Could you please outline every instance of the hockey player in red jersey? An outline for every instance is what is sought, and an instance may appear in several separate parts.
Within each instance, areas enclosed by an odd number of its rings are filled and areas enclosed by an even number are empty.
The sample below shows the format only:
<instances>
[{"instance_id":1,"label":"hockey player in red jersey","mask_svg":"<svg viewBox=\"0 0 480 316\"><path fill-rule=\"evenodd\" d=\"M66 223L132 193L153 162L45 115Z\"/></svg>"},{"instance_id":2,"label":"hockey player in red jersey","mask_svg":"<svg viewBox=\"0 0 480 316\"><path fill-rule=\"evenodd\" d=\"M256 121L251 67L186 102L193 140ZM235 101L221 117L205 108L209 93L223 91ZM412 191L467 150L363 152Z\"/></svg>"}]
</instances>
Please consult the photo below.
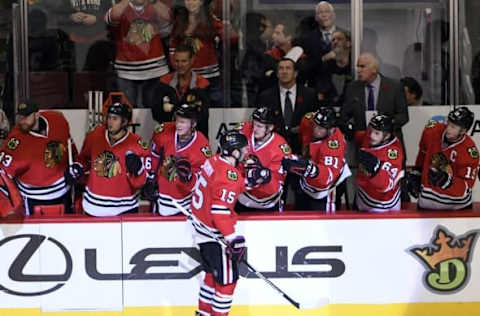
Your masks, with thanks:
<instances>
[{"instance_id":1,"label":"hockey player in red jersey","mask_svg":"<svg viewBox=\"0 0 480 316\"><path fill-rule=\"evenodd\" d=\"M16 213L20 208L22 204L22 198L20 194L14 181L7 175L3 169L0 169L0 218L10 216Z\"/></svg>"},{"instance_id":2,"label":"hockey player in red jersey","mask_svg":"<svg viewBox=\"0 0 480 316\"><path fill-rule=\"evenodd\" d=\"M296 209L313 210L324 210L328 212L335 212L335 187L341 183L352 174L346 162L345 157L346 143L343 135L338 128L335 127L336 117L334 110L330 108L323 107L313 114L314 125L312 135L312 141L309 145L307 155L310 159L294 156L290 158L283 158L282 165L284 171L294 173L300 175L300 186L302 193L296 196Z\"/></svg>"},{"instance_id":3,"label":"hockey player in red jersey","mask_svg":"<svg viewBox=\"0 0 480 316\"><path fill-rule=\"evenodd\" d=\"M472 207L472 191L478 171L479 157L478 150L474 142L467 133L474 121L474 114L466 107L459 107L449 113L447 124L431 121L426 125L421 138L415 167L419 171L417 179L421 178L421 187L419 180L417 186L413 185L411 180L416 176L409 175L411 192L415 195L419 191L418 207L424 209L463 209Z\"/></svg>"},{"instance_id":4,"label":"hockey player in red jersey","mask_svg":"<svg viewBox=\"0 0 480 316\"><path fill-rule=\"evenodd\" d=\"M196 130L197 122L200 109L194 102L190 104L182 104L176 110L174 116L176 121L160 124L154 131L151 145L152 171L149 176L149 179L144 189L144 193L148 199L152 200L154 204L154 211L166 216L176 214L180 212L172 204L172 199L184 207L188 209L191 201L192 175L198 172L201 166L207 158L211 157L211 151L208 139L200 132Z\"/></svg>"},{"instance_id":5,"label":"hockey player in red jersey","mask_svg":"<svg viewBox=\"0 0 480 316\"><path fill-rule=\"evenodd\" d=\"M393 123L390 117L383 115L376 115L369 122L368 130L359 132L355 138L358 143L360 148L358 156L359 170L357 174L357 179L358 189L356 195L355 202L357 210L366 211L383 212L391 210L400 210L401 202L400 196L401 192L400 187L400 180L403 176L402 163L404 154L402 146L398 138L393 135Z\"/></svg>"},{"instance_id":6,"label":"hockey player in red jersey","mask_svg":"<svg viewBox=\"0 0 480 316\"><path fill-rule=\"evenodd\" d=\"M34 100L28 100L18 105L17 123L8 136L0 151L0 166L10 177L14 179L23 198L27 215L32 215L36 206L41 206L63 204L67 213L71 212L72 204L69 184L65 182L64 173L68 165L67 143L70 136L69 124L61 113L54 111L45 111L39 112L38 106Z\"/></svg>"},{"instance_id":7,"label":"hockey player in red jersey","mask_svg":"<svg viewBox=\"0 0 480 316\"><path fill-rule=\"evenodd\" d=\"M73 182L80 178L84 170L89 172L86 190L83 196L82 205L85 212L93 216L114 216L126 212L134 212L138 210L138 197L137 190L141 188L145 182L146 176L144 161L148 156L148 144L137 135L129 132L128 125L133 113L129 106L121 103L114 103L108 107L105 124L98 126L86 136L82 149L77 160L69 169L68 178Z\"/></svg>"},{"instance_id":8,"label":"hockey player in red jersey","mask_svg":"<svg viewBox=\"0 0 480 316\"><path fill-rule=\"evenodd\" d=\"M195 315L210 316L228 316L232 302L233 293L239 276L238 264L242 257L245 249L245 240L243 236L238 235L235 228L237 216L234 210L234 206L239 196L245 189L245 179L237 166L245 159L248 149L248 142L245 136L236 131L229 131L220 137L221 153L206 160L197 176L191 203L191 210L199 222L192 221L195 241L199 246L204 268L206 272L199 294L199 310ZM229 247L222 245L214 238L224 238Z\"/></svg>"},{"instance_id":9,"label":"hockey player in red jersey","mask_svg":"<svg viewBox=\"0 0 480 316\"><path fill-rule=\"evenodd\" d=\"M283 191L283 184L285 180L285 175L281 170L281 164L282 158L291 155L291 149L283 137L274 131L275 125L275 117L272 109L266 107L262 107L255 110L252 115L252 121L245 122L240 125L240 132L247 137L249 144L249 154L246 163L246 173L251 175L249 177L255 181L247 184L249 190L240 195L236 207L236 212L262 210L275 211L280 209L281 198Z\"/></svg>"}]
</instances>

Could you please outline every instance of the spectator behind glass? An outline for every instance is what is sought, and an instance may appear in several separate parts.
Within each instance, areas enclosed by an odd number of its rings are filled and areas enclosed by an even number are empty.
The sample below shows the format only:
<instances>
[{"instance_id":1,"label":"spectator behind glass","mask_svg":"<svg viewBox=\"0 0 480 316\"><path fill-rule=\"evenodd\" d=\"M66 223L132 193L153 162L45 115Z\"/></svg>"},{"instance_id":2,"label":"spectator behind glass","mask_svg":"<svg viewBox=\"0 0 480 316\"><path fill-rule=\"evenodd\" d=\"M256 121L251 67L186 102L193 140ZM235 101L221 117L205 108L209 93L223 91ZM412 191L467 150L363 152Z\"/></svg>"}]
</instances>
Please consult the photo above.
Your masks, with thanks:
<instances>
[{"instance_id":1,"label":"spectator behind glass","mask_svg":"<svg viewBox=\"0 0 480 316\"><path fill-rule=\"evenodd\" d=\"M194 57L193 50L190 46L181 43L176 49L174 56L174 63L176 70L160 78L158 85L155 86L155 99L157 103L152 106L152 114L154 119L160 123L172 120L173 108L176 104L178 106L186 103L195 104L200 112L198 115L197 129L208 137L208 111L209 103L208 91L209 81L201 75L196 73L192 69L192 65Z\"/></svg>"},{"instance_id":2,"label":"spectator behind glass","mask_svg":"<svg viewBox=\"0 0 480 316\"><path fill-rule=\"evenodd\" d=\"M63 0L56 9L56 14L58 18L59 27L69 35L69 39L74 43L75 51L74 50L76 71L80 71L85 70L85 64L89 48L96 42L102 40L106 40L107 33L106 26L103 18L111 4L111 0L85 0L69 1ZM105 55L112 55L107 50Z\"/></svg>"},{"instance_id":3,"label":"spectator behind glass","mask_svg":"<svg viewBox=\"0 0 480 316\"><path fill-rule=\"evenodd\" d=\"M169 72L161 39L162 35L166 36L169 30L171 18L170 8L158 0L153 4L146 0L122 0L110 9L105 16L106 23L110 26L114 36L116 45L116 52L115 69L117 73L117 79L118 89L124 93L132 104L136 105L140 104L138 100L141 90L143 95L143 106L150 106L153 101L153 93L152 89L159 77Z\"/></svg>"},{"instance_id":4,"label":"spectator behind glass","mask_svg":"<svg viewBox=\"0 0 480 316\"><path fill-rule=\"evenodd\" d=\"M325 106L335 105L339 106L343 103L345 86L352 81L351 62L351 38L349 33L339 29L333 32L332 41L332 51L326 54L334 58L330 58L323 63L322 70L317 75L317 79L315 80L317 83L316 89L318 98L320 103Z\"/></svg>"},{"instance_id":5,"label":"spectator behind glass","mask_svg":"<svg viewBox=\"0 0 480 316\"><path fill-rule=\"evenodd\" d=\"M182 43L186 43L193 48L195 55L192 68L195 72L202 75L210 81L210 96L211 100L214 105L219 105L222 98L220 87L220 68L219 64L218 51L220 47L220 40L223 39L224 30L222 21L213 15L213 8L211 0L184 0L185 8L179 8L176 13L170 44L170 53L171 63L174 64L173 57L177 46Z\"/></svg>"},{"instance_id":6,"label":"spectator behind glass","mask_svg":"<svg viewBox=\"0 0 480 316\"><path fill-rule=\"evenodd\" d=\"M408 107L409 106L418 106L423 104L422 100L423 90L420 84L414 78L410 77L405 77L401 79L401 81L404 86L405 93Z\"/></svg>"}]
</instances>

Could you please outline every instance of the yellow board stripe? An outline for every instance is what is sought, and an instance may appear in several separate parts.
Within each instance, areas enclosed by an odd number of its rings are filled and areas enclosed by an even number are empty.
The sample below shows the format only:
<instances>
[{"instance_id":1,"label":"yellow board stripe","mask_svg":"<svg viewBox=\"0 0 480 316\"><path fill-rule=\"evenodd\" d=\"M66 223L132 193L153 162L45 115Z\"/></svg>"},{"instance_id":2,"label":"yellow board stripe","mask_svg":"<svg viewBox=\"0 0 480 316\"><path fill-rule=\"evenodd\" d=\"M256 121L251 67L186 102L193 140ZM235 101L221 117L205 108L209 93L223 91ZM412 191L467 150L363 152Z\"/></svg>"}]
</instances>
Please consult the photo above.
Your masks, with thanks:
<instances>
[{"instance_id":1,"label":"yellow board stripe","mask_svg":"<svg viewBox=\"0 0 480 316\"><path fill-rule=\"evenodd\" d=\"M426 315L445 316L474 316L480 314L480 302L469 302L467 303L428 303L394 304L371 305L363 304L342 304L328 305L321 308L310 310L298 310L293 307L284 305L280 306L265 305L247 306L233 306L229 316L262 316L266 315L287 316L383 316L422 316ZM194 316L195 307L191 306L176 306L174 307L127 307L121 312L62 312L42 313L41 309L0 309L0 316L64 316L68 315L79 316Z\"/></svg>"}]
</instances>

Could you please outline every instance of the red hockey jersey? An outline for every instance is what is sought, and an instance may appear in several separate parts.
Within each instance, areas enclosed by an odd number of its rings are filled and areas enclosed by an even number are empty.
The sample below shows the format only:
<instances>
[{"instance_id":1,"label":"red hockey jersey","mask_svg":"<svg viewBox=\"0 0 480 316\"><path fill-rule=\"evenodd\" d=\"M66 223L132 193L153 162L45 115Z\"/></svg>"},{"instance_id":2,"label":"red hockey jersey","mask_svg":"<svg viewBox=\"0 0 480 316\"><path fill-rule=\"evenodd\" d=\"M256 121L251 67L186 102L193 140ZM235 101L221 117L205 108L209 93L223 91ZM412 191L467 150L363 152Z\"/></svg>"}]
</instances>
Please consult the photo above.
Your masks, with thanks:
<instances>
[{"instance_id":1,"label":"red hockey jersey","mask_svg":"<svg viewBox=\"0 0 480 316\"><path fill-rule=\"evenodd\" d=\"M441 146L447 124L431 121L426 126L422 135L419 146L419 150L416 161L416 166L422 167L422 186L418 201L418 205L423 208L430 209L462 209L472 204L472 189L476 179L479 161L479 157L478 150L473 140L466 133L459 141L446 147ZM428 182L428 171L430 167L432 155L440 152L444 154L450 162L453 174L452 184L448 188L444 189L430 185Z\"/></svg>"},{"instance_id":2,"label":"red hockey jersey","mask_svg":"<svg viewBox=\"0 0 480 316\"><path fill-rule=\"evenodd\" d=\"M83 196L82 206L86 213L95 216L114 216L126 211L130 210L138 206L138 195L137 191L145 182L146 176L146 172L142 165L141 173L138 176L127 173L125 158L127 152L131 152L141 157L144 165L149 153L148 148L148 144L141 139L138 135L128 132L122 139L111 145L108 139L108 132L105 125L97 126L97 127L86 136L78 161L83 166L85 171L90 171L85 192Z\"/></svg>"},{"instance_id":3,"label":"red hockey jersey","mask_svg":"<svg viewBox=\"0 0 480 316\"><path fill-rule=\"evenodd\" d=\"M327 211L335 211L334 188L352 174L345 160L346 143L343 135L339 129L335 128L333 133L324 139L310 143L309 148L309 153L311 161L317 165L318 169L318 173L316 177L302 177L300 181L300 186L304 192L314 199L320 199L327 198Z\"/></svg>"},{"instance_id":4,"label":"red hockey jersey","mask_svg":"<svg viewBox=\"0 0 480 316\"><path fill-rule=\"evenodd\" d=\"M357 172L357 181L358 189L356 195L356 202L359 210L365 211L384 212L392 210L400 210L401 204L401 200L400 179L404 176L404 172L402 168L402 163L404 155L402 146L400 142L396 137L386 144L376 147L369 147L369 138L366 132L362 131L363 137L361 145L361 149L375 155L381 162L380 170L373 178L361 172Z\"/></svg>"},{"instance_id":5,"label":"red hockey jersey","mask_svg":"<svg viewBox=\"0 0 480 316\"><path fill-rule=\"evenodd\" d=\"M245 189L245 180L240 171L226 160L218 154L206 160L200 171L197 175L196 182L193 191L191 206L191 210L196 217L203 223L203 227L192 221L196 233L194 236L197 243L209 242L215 241L214 237L231 237L235 232L235 225L237 221L237 215L234 210L234 206L239 196Z\"/></svg>"},{"instance_id":6,"label":"red hockey jersey","mask_svg":"<svg viewBox=\"0 0 480 316\"><path fill-rule=\"evenodd\" d=\"M115 38L116 48L116 58L114 66L119 78L131 80L145 80L159 77L168 73L169 69L167 63L161 38L159 26L161 23L168 25L169 22L159 20L151 3L147 2L142 12L137 12L130 3L119 19L113 19L111 13L113 9L109 9L105 16L106 23L110 26Z\"/></svg>"},{"instance_id":7,"label":"red hockey jersey","mask_svg":"<svg viewBox=\"0 0 480 316\"><path fill-rule=\"evenodd\" d=\"M191 165L193 174L197 173L207 158L211 157L211 151L208 140L200 131L195 131L192 140L184 147L177 149L177 135L174 121L158 125L153 133L151 145L152 169L158 170L157 166L162 161L159 161L161 154L165 157L174 156L179 156L187 158ZM165 176L158 172L157 175L159 190L159 198L156 203L156 208L161 215L173 215L180 212L172 203L172 199L176 200L179 204L188 209L191 201L191 191L193 184L193 180L192 185L181 183L177 176L171 183Z\"/></svg>"},{"instance_id":8,"label":"red hockey jersey","mask_svg":"<svg viewBox=\"0 0 480 316\"><path fill-rule=\"evenodd\" d=\"M23 197L39 200L50 200L58 198L66 194L69 188L66 184L64 178L64 172L68 164L68 147L67 143L70 136L69 124L61 113L54 111L44 111L40 113L40 118L46 125L46 136L31 131L27 133L22 132L17 125L14 127L3 144L0 154L0 167L5 170L10 177L14 178ZM73 150L75 156L76 149L73 144Z\"/></svg>"},{"instance_id":9,"label":"red hockey jersey","mask_svg":"<svg viewBox=\"0 0 480 316\"><path fill-rule=\"evenodd\" d=\"M269 183L250 189L239 196L239 203L251 208L265 209L274 207L279 201L282 195L285 178L286 174L281 173L281 162L283 157L291 155L291 149L283 137L274 132L266 142L257 148L255 148L255 141L253 131L253 123L250 121L241 123L240 132L246 136L249 142L249 155L255 155L259 160L261 164L271 170L271 180Z\"/></svg>"},{"instance_id":10,"label":"red hockey jersey","mask_svg":"<svg viewBox=\"0 0 480 316\"><path fill-rule=\"evenodd\" d=\"M19 192L15 183L5 172L4 170L0 169L0 218L8 216L11 212L15 212L19 209L23 202L21 195Z\"/></svg>"}]
</instances>

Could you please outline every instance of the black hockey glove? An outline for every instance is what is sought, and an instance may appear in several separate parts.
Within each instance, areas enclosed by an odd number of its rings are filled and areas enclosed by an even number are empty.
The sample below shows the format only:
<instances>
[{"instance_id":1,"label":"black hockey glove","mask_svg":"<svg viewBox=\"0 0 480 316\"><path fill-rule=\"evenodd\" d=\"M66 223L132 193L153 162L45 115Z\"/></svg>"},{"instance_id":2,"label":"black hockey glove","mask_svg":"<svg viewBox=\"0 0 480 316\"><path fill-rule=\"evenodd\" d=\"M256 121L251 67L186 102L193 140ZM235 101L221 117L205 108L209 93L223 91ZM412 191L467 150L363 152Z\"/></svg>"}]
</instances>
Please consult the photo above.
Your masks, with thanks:
<instances>
[{"instance_id":1,"label":"black hockey glove","mask_svg":"<svg viewBox=\"0 0 480 316\"><path fill-rule=\"evenodd\" d=\"M418 199L420 191L421 186L422 168L420 167L415 167L412 169L407 171L405 181L405 186L407 189L408 194L412 196L413 197Z\"/></svg>"},{"instance_id":2,"label":"black hockey glove","mask_svg":"<svg viewBox=\"0 0 480 316\"><path fill-rule=\"evenodd\" d=\"M192 174L191 165L187 158L183 157L174 157L174 163L176 171L176 174L181 182L186 183L190 181L192 177Z\"/></svg>"},{"instance_id":3,"label":"black hockey glove","mask_svg":"<svg viewBox=\"0 0 480 316\"><path fill-rule=\"evenodd\" d=\"M232 261L241 262L245 253L246 249L245 242L245 238L242 236L236 236L233 240L229 241L227 241L227 246L226 251L227 255Z\"/></svg>"},{"instance_id":4,"label":"black hockey glove","mask_svg":"<svg viewBox=\"0 0 480 316\"><path fill-rule=\"evenodd\" d=\"M263 166L256 155L250 155L247 159L245 164L246 174L246 185L249 189L260 185L269 183L271 180L271 170Z\"/></svg>"},{"instance_id":5,"label":"black hockey glove","mask_svg":"<svg viewBox=\"0 0 480 316\"><path fill-rule=\"evenodd\" d=\"M128 173L132 174L136 176L139 176L143 168L143 164L139 156L129 151L128 153L127 151L125 158L126 166Z\"/></svg>"},{"instance_id":6,"label":"black hockey glove","mask_svg":"<svg viewBox=\"0 0 480 316\"><path fill-rule=\"evenodd\" d=\"M291 157L284 157L282 160L282 169L287 172L296 174L305 178L308 177L315 178L318 174L318 167L314 163L309 160L302 157L293 156Z\"/></svg>"},{"instance_id":7,"label":"black hockey glove","mask_svg":"<svg viewBox=\"0 0 480 316\"><path fill-rule=\"evenodd\" d=\"M368 176L372 177L372 178L377 174L380 169L381 162L380 161L377 157L369 152L360 149L358 157L359 166L359 170Z\"/></svg>"},{"instance_id":8,"label":"black hockey glove","mask_svg":"<svg viewBox=\"0 0 480 316\"><path fill-rule=\"evenodd\" d=\"M442 170L438 170L434 168L430 168L427 175L428 179L428 183L433 186L439 187L444 190L448 188L452 183L452 176L448 173Z\"/></svg>"},{"instance_id":9,"label":"black hockey glove","mask_svg":"<svg viewBox=\"0 0 480 316\"><path fill-rule=\"evenodd\" d=\"M71 185L76 183L79 179L79 178L83 176L84 173L83 168L80 163L73 163L72 165L68 166L64 173L65 181L67 185Z\"/></svg>"},{"instance_id":10,"label":"black hockey glove","mask_svg":"<svg viewBox=\"0 0 480 316\"><path fill-rule=\"evenodd\" d=\"M158 197L158 188L159 190L157 179L155 175L156 174L150 173L144 186L143 185L142 194L142 198L149 201L156 201Z\"/></svg>"}]
</instances>

